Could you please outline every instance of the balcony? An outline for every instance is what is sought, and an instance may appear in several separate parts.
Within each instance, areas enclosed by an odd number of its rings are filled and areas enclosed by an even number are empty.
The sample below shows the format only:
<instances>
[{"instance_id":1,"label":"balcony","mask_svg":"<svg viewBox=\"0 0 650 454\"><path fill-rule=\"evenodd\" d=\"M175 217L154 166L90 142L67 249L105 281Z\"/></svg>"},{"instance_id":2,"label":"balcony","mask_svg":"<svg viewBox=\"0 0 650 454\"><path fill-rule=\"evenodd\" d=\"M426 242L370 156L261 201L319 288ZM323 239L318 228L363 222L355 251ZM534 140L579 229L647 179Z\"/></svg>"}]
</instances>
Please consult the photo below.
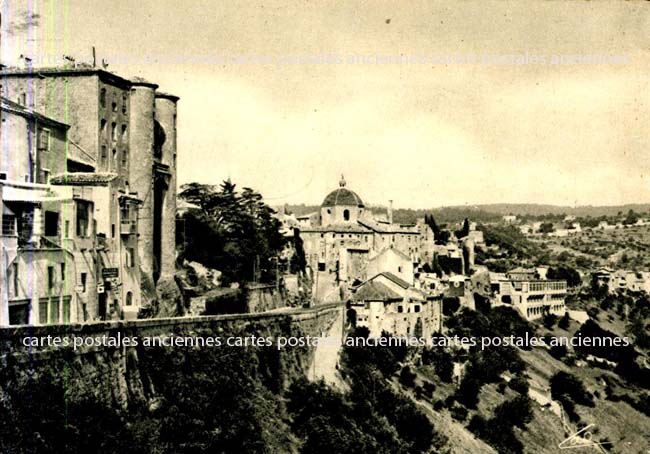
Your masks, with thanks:
<instances>
[{"instance_id":1,"label":"balcony","mask_svg":"<svg viewBox=\"0 0 650 454\"><path fill-rule=\"evenodd\" d=\"M120 224L120 234L125 236L138 234L137 233L137 221L133 220L123 220Z\"/></svg>"}]
</instances>

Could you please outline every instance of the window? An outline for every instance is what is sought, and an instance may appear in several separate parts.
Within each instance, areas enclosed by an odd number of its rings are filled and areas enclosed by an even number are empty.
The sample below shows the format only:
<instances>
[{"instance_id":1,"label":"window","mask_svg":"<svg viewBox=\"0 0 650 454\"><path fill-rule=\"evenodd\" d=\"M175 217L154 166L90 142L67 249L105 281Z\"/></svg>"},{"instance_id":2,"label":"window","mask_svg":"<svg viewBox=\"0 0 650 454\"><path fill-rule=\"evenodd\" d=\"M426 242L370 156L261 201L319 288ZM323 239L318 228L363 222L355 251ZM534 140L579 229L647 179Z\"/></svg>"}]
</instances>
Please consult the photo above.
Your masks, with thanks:
<instances>
[{"instance_id":1,"label":"window","mask_svg":"<svg viewBox=\"0 0 650 454\"><path fill-rule=\"evenodd\" d=\"M48 285L48 291L52 291L54 287L54 267L52 266L48 266L47 271L48 281L47 279Z\"/></svg>"},{"instance_id":2,"label":"window","mask_svg":"<svg viewBox=\"0 0 650 454\"><path fill-rule=\"evenodd\" d=\"M104 88L103 87L100 91L100 106L102 107L106 107L106 89Z\"/></svg>"},{"instance_id":3,"label":"window","mask_svg":"<svg viewBox=\"0 0 650 454\"><path fill-rule=\"evenodd\" d=\"M100 157L102 165L106 167L108 155L106 145L102 145L101 148L101 157Z\"/></svg>"},{"instance_id":4,"label":"window","mask_svg":"<svg viewBox=\"0 0 650 454\"><path fill-rule=\"evenodd\" d=\"M77 237L84 238L88 236L89 217L88 210L86 204L77 201L76 210L76 218L77 222L76 227L76 233Z\"/></svg>"},{"instance_id":5,"label":"window","mask_svg":"<svg viewBox=\"0 0 650 454\"><path fill-rule=\"evenodd\" d=\"M415 313L419 313L420 311L420 307L419 305L415 305L414 307L414 311Z\"/></svg>"},{"instance_id":6,"label":"window","mask_svg":"<svg viewBox=\"0 0 650 454\"><path fill-rule=\"evenodd\" d=\"M2 217L2 236L14 236L16 233L16 219L14 215L4 214Z\"/></svg>"},{"instance_id":7,"label":"window","mask_svg":"<svg viewBox=\"0 0 650 454\"><path fill-rule=\"evenodd\" d=\"M111 238L115 238L115 224L112 224L111 227Z\"/></svg>"},{"instance_id":8,"label":"window","mask_svg":"<svg viewBox=\"0 0 650 454\"><path fill-rule=\"evenodd\" d=\"M64 297L63 300L63 305L62 309L63 311L63 315L62 313L63 318L62 322L66 324L70 322L70 304L71 298L69 297Z\"/></svg>"},{"instance_id":9,"label":"window","mask_svg":"<svg viewBox=\"0 0 650 454\"><path fill-rule=\"evenodd\" d=\"M112 122L111 125L111 139L114 141L118 140L117 139L117 126L115 122Z\"/></svg>"},{"instance_id":10,"label":"window","mask_svg":"<svg viewBox=\"0 0 650 454\"><path fill-rule=\"evenodd\" d=\"M40 299L39 300L39 323L42 324L47 324L48 320L48 313L49 299L47 298L42 298Z\"/></svg>"},{"instance_id":11,"label":"window","mask_svg":"<svg viewBox=\"0 0 650 454\"><path fill-rule=\"evenodd\" d=\"M59 323L59 302L58 298L52 298L50 302L50 318L49 322L52 323Z\"/></svg>"},{"instance_id":12,"label":"window","mask_svg":"<svg viewBox=\"0 0 650 454\"><path fill-rule=\"evenodd\" d=\"M112 151L112 158L111 165L112 163L112 168L117 168L117 149L114 148Z\"/></svg>"},{"instance_id":13,"label":"window","mask_svg":"<svg viewBox=\"0 0 650 454\"><path fill-rule=\"evenodd\" d=\"M59 214L58 212L46 211L45 214L45 227L44 236L57 236L58 232Z\"/></svg>"},{"instance_id":14,"label":"window","mask_svg":"<svg viewBox=\"0 0 650 454\"><path fill-rule=\"evenodd\" d=\"M61 278L61 282L64 282L65 280L65 276L66 266L65 262L63 262L60 264Z\"/></svg>"},{"instance_id":15,"label":"window","mask_svg":"<svg viewBox=\"0 0 650 454\"><path fill-rule=\"evenodd\" d=\"M349 221L350 217L350 213L349 210L345 209L343 213L343 216L345 221Z\"/></svg>"},{"instance_id":16,"label":"window","mask_svg":"<svg viewBox=\"0 0 650 454\"><path fill-rule=\"evenodd\" d=\"M64 231L64 238L69 238L69 233L70 221L68 220L66 220L64 226L65 224Z\"/></svg>"},{"instance_id":17,"label":"window","mask_svg":"<svg viewBox=\"0 0 650 454\"><path fill-rule=\"evenodd\" d=\"M107 122L105 119L101 119L100 124L100 130L102 137L106 137L106 126Z\"/></svg>"},{"instance_id":18,"label":"window","mask_svg":"<svg viewBox=\"0 0 650 454\"><path fill-rule=\"evenodd\" d=\"M49 169L42 169L42 183L45 184L49 184L50 178L50 173Z\"/></svg>"},{"instance_id":19,"label":"window","mask_svg":"<svg viewBox=\"0 0 650 454\"><path fill-rule=\"evenodd\" d=\"M37 137L37 147L39 150L48 151L50 150L50 130L46 129L41 129L40 132Z\"/></svg>"},{"instance_id":20,"label":"window","mask_svg":"<svg viewBox=\"0 0 650 454\"><path fill-rule=\"evenodd\" d=\"M126 168L128 164L128 151L129 150L125 149L122 151L121 160L121 164L122 168Z\"/></svg>"},{"instance_id":21,"label":"window","mask_svg":"<svg viewBox=\"0 0 650 454\"><path fill-rule=\"evenodd\" d=\"M401 273L402 271L402 267L400 266L398 266L398 273Z\"/></svg>"},{"instance_id":22,"label":"window","mask_svg":"<svg viewBox=\"0 0 650 454\"><path fill-rule=\"evenodd\" d=\"M22 302L17 304L10 304L8 310L9 308L9 325L23 325L28 324L29 320L30 306L28 302Z\"/></svg>"},{"instance_id":23,"label":"window","mask_svg":"<svg viewBox=\"0 0 650 454\"><path fill-rule=\"evenodd\" d=\"M126 266L130 268L136 267L135 266L135 256L134 249L129 247L126 251Z\"/></svg>"},{"instance_id":24,"label":"window","mask_svg":"<svg viewBox=\"0 0 650 454\"><path fill-rule=\"evenodd\" d=\"M87 274L86 272L82 272L80 275L81 284L83 293L86 293L87 289Z\"/></svg>"},{"instance_id":25,"label":"window","mask_svg":"<svg viewBox=\"0 0 650 454\"><path fill-rule=\"evenodd\" d=\"M128 127L124 124L122 124L121 129L121 137L123 141L126 140L127 128Z\"/></svg>"},{"instance_id":26,"label":"window","mask_svg":"<svg viewBox=\"0 0 650 454\"><path fill-rule=\"evenodd\" d=\"M126 295L126 300L125 304L126 306L130 306L133 304L132 301L132 292L128 291Z\"/></svg>"},{"instance_id":27,"label":"window","mask_svg":"<svg viewBox=\"0 0 650 454\"><path fill-rule=\"evenodd\" d=\"M19 294L19 264L14 262L13 267L13 281L14 293L14 297L17 297Z\"/></svg>"},{"instance_id":28,"label":"window","mask_svg":"<svg viewBox=\"0 0 650 454\"><path fill-rule=\"evenodd\" d=\"M398 313L403 313L403 308L402 306L398 306Z\"/></svg>"},{"instance_id":29,"label":"window","mask_svg":"<svg viewBox=\"0 0 650 454\"><path fill-rule=\"evenodd\" d=\"M127 114L127 94L128 93L124 92L122 94L122 112L123 114Z\"/></svg>"}]
</instances>

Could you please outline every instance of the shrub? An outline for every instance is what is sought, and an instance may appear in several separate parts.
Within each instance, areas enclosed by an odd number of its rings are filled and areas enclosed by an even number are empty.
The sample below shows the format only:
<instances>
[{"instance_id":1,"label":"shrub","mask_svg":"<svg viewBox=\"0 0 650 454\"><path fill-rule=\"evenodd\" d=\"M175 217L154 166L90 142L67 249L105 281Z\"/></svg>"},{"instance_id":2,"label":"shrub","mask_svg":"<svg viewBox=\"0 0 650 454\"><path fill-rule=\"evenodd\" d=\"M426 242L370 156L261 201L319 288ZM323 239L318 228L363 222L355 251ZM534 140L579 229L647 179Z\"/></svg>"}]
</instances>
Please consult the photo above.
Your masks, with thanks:
<instances>
[{"instance_id":1,"label":"shrub","mask_svg":"<svg viewBox=\"0 0 650 454\"><path fill-rule=\"evenodd\" d=\"M556 315L549 313L544 316L543 320L543 324L548 330L552 329L555 324L556 323L558 318Z\"/></svg>"},{"instance_id":2,"label":"shrub","mask_svg":"<svg viewBox=\"0 0 650 454\"><path fill-rule=\"evenodd\" d=\"M408 388L411 388L415 386L415 381L416 375L408 365L402 368L400 373L399 380L402 385Z\"/></svg>"},{"instance_id":3,"label":"shrub","mask_svg":"<svg viewBox=\"0 0 650 454\"><path fill-rule=\"evenodd\" d=\"M452 418L458 421L465 421L468 415L468 411L465 407L461 406L454 406L450 409L450 413L452 417Z\"/></svg>"},{"instance_id":4,"label":"shrub","mask_svg":"<svg viewBox=\"0 0 650 454\"><path fill-rule=\"evenodd\" d=\"M528 380L525 377L519 376L515 376L508 384L508 386L515 391L523 395L528 396L529 386Z\"/></svg>"},{"instance_id":5,"label":"shrub","mask_svg":"<svg viewBox=\"0 0 650 454\"><path fill-rule=\"evenodd\" d=\"M562 329L566 330L569 328L570 324L570 320L568 312L565 312L565 313L558 323L558 326Z\"/></svg>"}]
</instances>

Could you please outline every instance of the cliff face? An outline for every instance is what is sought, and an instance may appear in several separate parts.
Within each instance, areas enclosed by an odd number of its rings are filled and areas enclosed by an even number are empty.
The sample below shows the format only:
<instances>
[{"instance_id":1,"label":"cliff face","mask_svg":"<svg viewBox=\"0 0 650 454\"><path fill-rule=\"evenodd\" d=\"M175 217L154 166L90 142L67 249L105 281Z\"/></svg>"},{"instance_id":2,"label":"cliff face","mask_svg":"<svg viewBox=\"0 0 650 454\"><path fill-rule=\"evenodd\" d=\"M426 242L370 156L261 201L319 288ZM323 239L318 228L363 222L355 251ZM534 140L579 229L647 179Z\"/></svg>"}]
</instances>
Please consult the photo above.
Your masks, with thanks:
<instances>
[{"instance_id":1,"label":"cliff face","mask_svg":"<svg viewBox=\"0 0 650 454\"><path fill-rule=\"evenodd\" d=\"M189 338L220 338L224 345L227 338L269 338L272 342L279 337L316 336L328 331L341 310L338 306L329 305L307 310L298 310L274 314L244 314L216 316L138 320L134 321L97 323L87 325L25 327L0 329L0 402L11 407L11 397L35 382L44 379L58 381L71 401L91 399L114 409L125 410L131 407L156 406L160 374L166 374L165 367L188 363L190 356L215 360L228 355L247 356L249 372L257 376L268 389L275 392L281 391L296 378L305 375L313 359L313 347L287 347L279 350L274 346L232 347L226 346L145 346L145 339L167 345L174 339ZM158 364L162 357L173 363ZM70 345L63 347L66 337ZM74 347L75 338L78 345Z\"/></svg>"}]
</instances>

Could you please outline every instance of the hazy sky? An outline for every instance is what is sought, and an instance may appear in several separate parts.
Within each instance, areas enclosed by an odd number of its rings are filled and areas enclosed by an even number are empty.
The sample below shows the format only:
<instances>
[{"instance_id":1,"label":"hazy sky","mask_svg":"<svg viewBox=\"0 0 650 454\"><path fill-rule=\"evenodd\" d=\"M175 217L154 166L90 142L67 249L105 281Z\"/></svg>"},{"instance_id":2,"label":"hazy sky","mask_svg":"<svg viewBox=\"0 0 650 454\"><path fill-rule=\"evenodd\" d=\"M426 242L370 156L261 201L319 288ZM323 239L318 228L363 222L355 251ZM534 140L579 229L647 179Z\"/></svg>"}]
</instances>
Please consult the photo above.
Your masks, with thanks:
<instances>
[{"instance_id":1,"label":"hazy sky","mask_svg":"<svg viewBox=\"0 0 650 454\"><path fill-rule=\"evenodd\" d=\"M138 75L159 83L162 89L179 95L179 181L217 183L226 178L259 190L271 204L286 202L320 203L328 191L336 187L341 173L367 203L383 204L391 198L399 208L499 202L574 204L612 204L650 201L650 5L646 2L527 2L331 1L214 1L34 0L19 2L2 2L2 61L12 63L21 54L59 58L64 53L74 55L78 61L90 61L92 45L113 71L125 76ZM592 64L556 59L568 55L607 55L615 60ZM521 64L511 58L527 53L530 58ZM411 62L383 58L403 56Z\"/></svg>"}]
</instances>

